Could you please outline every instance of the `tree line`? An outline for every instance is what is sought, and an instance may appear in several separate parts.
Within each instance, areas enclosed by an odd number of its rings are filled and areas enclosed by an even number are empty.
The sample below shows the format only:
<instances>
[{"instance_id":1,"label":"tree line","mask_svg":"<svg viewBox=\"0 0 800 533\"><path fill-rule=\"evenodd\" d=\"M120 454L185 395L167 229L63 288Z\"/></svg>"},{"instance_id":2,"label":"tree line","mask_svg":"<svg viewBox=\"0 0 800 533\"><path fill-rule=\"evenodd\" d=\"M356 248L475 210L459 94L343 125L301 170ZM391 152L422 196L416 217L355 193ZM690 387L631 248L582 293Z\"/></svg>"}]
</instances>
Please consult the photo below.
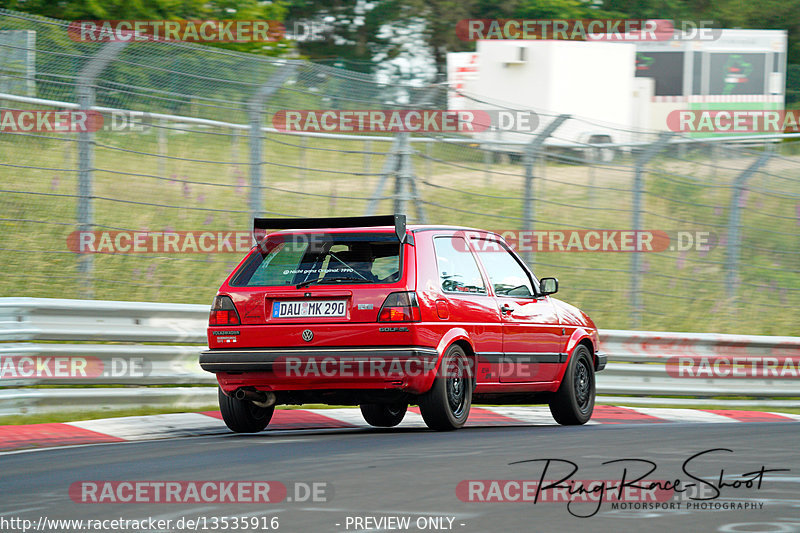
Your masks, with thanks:
<instances>
[{"instance_id":1,"label":"tree line","mask_svg":"<svg viewBox=\"0 0 800 533\"><path fill-rule=\"evenodd\" d=\"M717 27L789 30L787 97L796 101L800 96L800 0L759 0L748 2L737 0L274 0L63 0L0 0L0 7L66 20L179 19L197 19L278 20L284 22L288 30L313 26L316 32L313 39L287 40L275 43L218 43L213 46L273 56L297 55L314 61L331 62L352 70L374 72L379 62L409 53L409 47L427 53L441 77L445 71L447 52L473 50L476 44L460 40L454 31L458 21L471 18L487 19L510 18L546 19L609 18L652 18L694 21L714 21Z\"/></svg>"}]
</instances>

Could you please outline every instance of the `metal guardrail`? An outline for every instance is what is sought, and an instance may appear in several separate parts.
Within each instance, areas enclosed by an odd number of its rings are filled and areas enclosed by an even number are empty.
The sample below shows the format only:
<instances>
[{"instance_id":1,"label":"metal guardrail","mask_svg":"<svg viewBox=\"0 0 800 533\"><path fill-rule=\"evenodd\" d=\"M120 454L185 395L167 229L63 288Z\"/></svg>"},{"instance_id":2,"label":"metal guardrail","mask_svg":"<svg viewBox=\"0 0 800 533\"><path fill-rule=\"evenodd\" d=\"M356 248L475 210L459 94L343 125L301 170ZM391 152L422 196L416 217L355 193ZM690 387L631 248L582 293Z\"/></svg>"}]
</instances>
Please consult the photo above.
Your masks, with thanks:
<instances>
[{"instance_id":1,"label":"metal guardrail","mask_svg":"<svg viewBox=\"0 0 800 533\"><path fill-rule=\"evenodd\" d=\"M609 354L609 364L606 370L597 376L598 393L606 395L665 396L684 396L694 398L723 397L782 398L800 398L800 366L800 341L799 337L631 331L621 330L601 330L600 335L603 350ZM745 373L755 360L758 372L765 372L773 378L752 378L727 375L736 358L747 358L746 362L742 361L739 368ZM688 363L682 373L680 365L681 358ZM794 403L800 407L800 399Z\"/></svg>"},{"instance_id":2,"label":"metal guardrail","mask_svg":"<svg viewBox=\"0 0 800 533\"><path fill-rule=\"evenodd\" d=\"M199 369L198 353L206 347L207 306L199 305L83 300L24 298L0 298L0 416L61 411L105 410L151 406L193 409L215 404L214 376ZM629 397L631 403L653 403L659 396L680 398L663 398L663 404L707 403L709 398L750 398L751 405L800 406L798 378L789 371L788 377L769 379L715 377L714 361L732 362L736 357L774 364L777 371L788 361L795 366L800 359L800 337L791 337L601 330L602 350L609 355L609 365L597 377L597 394ZM692 372L700 377L674 377L677 358L693 358L694 364L705 362L706 366L694 366ZM744 400L730 400L741 406Z\"/></svg>"},{"instance_id":3,"label":"metal guardrail","mask_svg":"<svg viewBox=\"0 0 800 533\"><path fill-rule=\"evenodd\" d=\"M85 300L24 298L0 298L0 415L31 414L46 412L127 409L148 406L183 408L189 409L214 405L216 401L215 377L199 368L198 353L206 347L206 329L209 307L201 305ZM167 387L163 385L196 385L180 387Z\"/></svg>"},{"instance_id":4,"label":"metal guardrail","mask_svg":"<svg viewBox=\"0 0 800 533\"><path fill-rule=\"evenodd\" d=\"M208 306L184 304L36 298L0 298L0 341L26 340L132 342L162 342L192 344L204 344L206 340L206 328L209 310Z\"/></svg>"},{"instance_id":5,"label":"metal guardrail","mask_svg":"<svg viewBox=\"0 0 800 533\"><path fill-rule=\"evenodd\" d=\"M0 416L17 415L30 415L60 412L69 412L78 415L83 412L123 410L149 407L194 410L205 408L214 408L217 404L217 387L136 387L132 388L52 388L0 389Z\"/></svg>"}]
</instances>

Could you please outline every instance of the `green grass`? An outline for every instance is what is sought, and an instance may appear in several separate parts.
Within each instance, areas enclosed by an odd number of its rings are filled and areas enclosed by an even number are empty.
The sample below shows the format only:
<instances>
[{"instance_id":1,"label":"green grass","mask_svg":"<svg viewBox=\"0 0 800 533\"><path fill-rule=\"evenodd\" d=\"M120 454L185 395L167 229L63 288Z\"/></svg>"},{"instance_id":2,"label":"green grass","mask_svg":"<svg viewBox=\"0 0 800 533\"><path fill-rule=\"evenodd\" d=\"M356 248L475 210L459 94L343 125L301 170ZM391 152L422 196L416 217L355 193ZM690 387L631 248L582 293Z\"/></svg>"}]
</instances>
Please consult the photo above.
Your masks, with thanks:
<instances>
[{"instance_id":1,"label":"green grass","mask_svg":"<svg viewBox=\"0 0 800 533\"><path fill-rule=\"evenodd\" d=\"M732 299L728 293L726 275L727 247L719 244L709 251L644 253L641 291L644 307L640 328L652 330L800 335L794 310L800 306L800 240L796 208L800 200L800 160L788 155L770 165L769 174L752 177L742 216L743 240L739 262L740 288ZM251 225L247 212L249 174L247 138L222 130L183 133L169 132L161 145L155 129L145 134L98 133L95 157L94 202L96 227L135 230L247 230ZM67 248L67 236L75 230L77 177L76 145L69 136L22 137L0 136L0 160L17 166L0 165L0 188L7 191L0 196L1 296L83 297L78 256ZM294 216L364 215L390 143L311 139L304 150L299 137L267 135L263 148L263 205L266 212ZM464 225L501 231L521 229L524 166L506 160L486 163L480 150L464 146L436 145L429 152L434 161L412 158L428 222ZM681 162L672 154L653 160L645 177L644 228L669 231L711 231L718 241L726 239L732 181L752 160L732 151L710 158L708 153L687 152ZM632 163L629 155L607 168L551 162L536 169L534 230L573 228L627 230L632 224ZM209 304L220 283L241 258L242 254L93 254L93 298ZM631 329L634 325L630 295L632 253L538 252L532 261L536 274L560 278L559 297L587 311L601 329ZM381 200L377 212L392 212L392 200ZM796 152L794 145L780 146L783 154ZM383 195L392 196L393 184L389 183ZM407 208L415 219L415 205L410 203ZM162 150L169 158L156 157Z\"/></svg>"}]
</instances>

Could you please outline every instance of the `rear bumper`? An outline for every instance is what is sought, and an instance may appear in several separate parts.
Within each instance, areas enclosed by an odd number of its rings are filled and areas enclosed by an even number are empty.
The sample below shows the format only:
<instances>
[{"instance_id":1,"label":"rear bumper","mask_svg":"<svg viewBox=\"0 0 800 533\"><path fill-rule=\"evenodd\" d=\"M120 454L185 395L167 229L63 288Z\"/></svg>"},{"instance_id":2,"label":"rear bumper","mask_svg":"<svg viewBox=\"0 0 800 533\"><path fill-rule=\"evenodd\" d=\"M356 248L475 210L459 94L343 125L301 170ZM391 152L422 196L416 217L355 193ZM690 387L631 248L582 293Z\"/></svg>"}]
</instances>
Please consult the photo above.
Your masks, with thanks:
<instances>
[{"instance_id":1,"label":"rear bumper","mask_svg":"<svg viewBox=\"0 0 800 533\"><path fill-rule=\"evenodd\" d=\"M424 347L370 347L364 348L336 347L331 348L297 349L282 348L225 349L209 350L201 352L199 361L202 369L209 372L260 372L291 371L295 362L306 368L311 363L330 366L329 362L335 362L340 370L349 366L358 367L371 366L377 372L381 361L385 362L385 367L394 363L403 367L404 363L418 362L435 365L438 359L437 349ZM332 368L325 372L333 372Z\"/></svg>"},{"instance_id":2,"label":"rear bumper","mask_svg":"<svg viewBox=\"0 0 800 533\"><path fill-rule=\"evenodd\" d=\"M382 390L392 389L418 394L429 389L435 377L439 356L435 348L412 346L396 347L345 347L241 349L225 350L210 350L200 353L200 365L204 370L215 373L220 386L227 392L240 387L252 387L264 391L290 391L375 389Z\"/></svg>"},{"instance_id":3,"label":"rear bumper","mask_svg":"<svg viewBox=\"0 0 800 533\"><path fill-rule=\"evenodd\" d=\"M603 353L598 352L594 355L596 355L597 361L596 370L597 372L601 371L606 367L607 361L607 355Z\"/></svg>"}]
</instances>

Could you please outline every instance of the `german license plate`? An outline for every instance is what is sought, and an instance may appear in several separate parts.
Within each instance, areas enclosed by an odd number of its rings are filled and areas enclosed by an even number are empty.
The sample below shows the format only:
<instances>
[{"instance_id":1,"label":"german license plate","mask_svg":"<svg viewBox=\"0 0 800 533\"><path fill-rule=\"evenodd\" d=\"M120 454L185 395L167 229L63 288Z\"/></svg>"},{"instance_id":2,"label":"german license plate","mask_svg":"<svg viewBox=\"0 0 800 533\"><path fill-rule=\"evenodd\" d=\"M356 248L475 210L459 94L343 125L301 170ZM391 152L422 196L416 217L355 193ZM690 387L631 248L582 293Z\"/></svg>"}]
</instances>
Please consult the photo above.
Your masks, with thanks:
<instances>
[{"instance_id":1,"label":"german license plate","mask_svg":"<svg viewBox=\"0 0 800 533\"><path fill-rule=\"evenodd\" d=\"M271 317L276 318L292 318L301 317L305 318L312 317L341 317L346 315L346 300L318 300L302 301L294 300L292 301L277 301L273 302Z\"/></svg>"}]
</instances>

